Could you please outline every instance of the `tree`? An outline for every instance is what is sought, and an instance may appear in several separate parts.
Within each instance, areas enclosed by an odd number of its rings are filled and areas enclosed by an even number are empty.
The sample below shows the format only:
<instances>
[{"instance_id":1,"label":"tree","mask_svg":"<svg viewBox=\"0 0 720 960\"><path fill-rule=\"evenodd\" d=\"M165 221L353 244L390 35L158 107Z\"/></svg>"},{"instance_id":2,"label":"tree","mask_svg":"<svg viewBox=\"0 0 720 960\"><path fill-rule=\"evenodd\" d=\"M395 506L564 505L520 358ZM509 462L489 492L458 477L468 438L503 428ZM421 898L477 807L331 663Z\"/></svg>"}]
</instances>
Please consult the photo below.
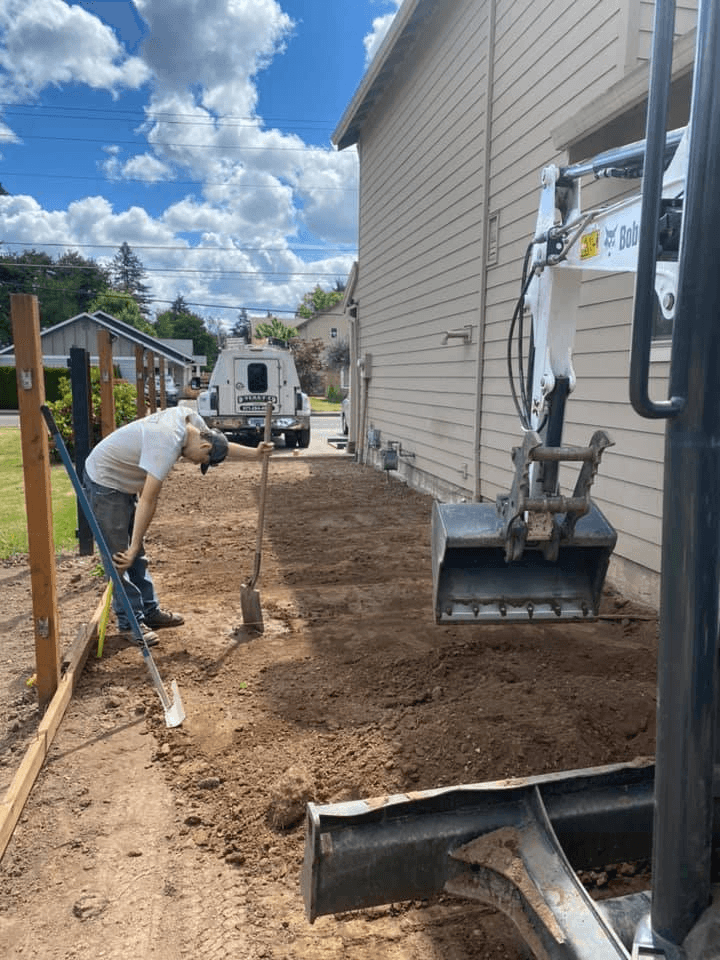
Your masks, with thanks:
<instances>
[{"instance_id":1,"label":"tree","mask_svg":"<svg viewBox=\"0 0 720 960\"><path fill-rule=\"evenodd\" d=\"M230 336L242 339L249 343L252 338L252 325L246 308L240 308L237 319L231 330Z\"/></svg>"},{"instance_id":2,"label":"tree","mask_svg":"<svg viewBox=\"0 0 720 960\"><path fill-rule=\"evenodd\" d=\"M137 329L152 336L156 335L156 330L143 316L136 300L130 293L114 290L109 290L103 292L92 301L88 308L90 313L100 310Z\"/></svg>"},{"instance_id":3,"label":"tree","mask_svg":"<svg viewBox=\"0 0 720 960\"><path fill-rule=\"evenodd\" d=\"M113 260L111 266L111 270L115 289L131 295L137 302L142 316L149 316L149 301L148 292L149 288L144 282L146 272L141 260L132 250L127 242L123 242Z\"/></svg>"},{"instance_id":4,"label":"tree","mask_svg":"<svg viewBox=\"0 0 720 960\"><path fill-rule=\"evenodd\" d=\"M227 338L227 331L221 320L217 317L210 316L205 318L205 325L211 335L215 340L219 349L224 348Z\"/></svg>"},{"instance_id":5,"label":"tree","mask_svg":"<svg viewBox=\"0 0 720 960\"><path fill-rule=\"evenodd\" d=\"M52 259L46 254L33 249L15 253L10 253L0 257L0 289L2 293L0 300L0 342L8 344L12 343L12 327L10 311L10 295L14 293L22 293L39 295L44 289L47 277L47 269L52 263ZM41 326L44 312L41 308Z\"/></svg>"},{"instance_id":6,"label":"tree","mask_svg":"<svg viewBox=\"0 0 720 960\"><path fill-rule=\"evenodd\" d=\"M318 312L330 308L343 300L345 284L340 281L336 281L335 289L331 291L325 291L318 285L311 291L304 295L301 303L296 310L296 315L306 319L312 318Z\"/></svg>"},{"instance_id":7,"label":"tree","mask_svg":"<svg viewBox=\"0 0 720 960\"><path fill-rule=\"evenodd\" d=\"M94 260L85 258L75 251L68 251L56 259L56 269L52 270L52 282L48 283L45 293L39 298L46 325L50 326L87 311L92 301L110 288L110 275L107 269L97 264Z\"/></svg>"},{"instance_id":8,"label":"tree","mask_svg":"<svg viewBox=\"0 0 720 960\"><path fill-rule=\"evenodd\" d=\"M69 377L60 377L59 386L60 394L58 400L48 403L62 437L71 454L74 450L74 441L72 411L72 396L71 381ZM117 428L135 419L137 415L136 394L136 387L126 382L115 382L113 387L115 426ZM98 367L92 367L90 372L92 400L91 409L92 416L91 425L93 445L101 440L101 397L100 374Z\"/></svg>"},{"instance_id":9,"label":"tree","mask_svg":"<svg viewBox=\"0 0 720 960\"><path fill-rule=\"evenodd\" d=\"M219 347L217 338L206 327L203 318L189 310L182 297L177 297L170 309L158 315L154 331L155 335L167 339L178 339L191 340L193 344L193 353L197 355L205 355L207 359L207 365L213 366L218 355Z\"/></svg>"},{"instance_id":10,"label":"tree","mask_svg":"<svg viewBox=\"0 0 720 960\"><path fill-rule=\"evenodd\" d=\"M302 390L309 395L317 395L322 388L322 358L324 350L324 344L321 339L305 340L297 338L291 342L291 348Z\"/></svg>"},{"instance_id":11,"label":"tree","mask_svg":"<svg viewBox=\"0 0 720 960\"><path fill-rule=\"evenodd\" d=\"M109 273L92 259L86 259L74 251L65 252L55 262L48 254L32 250L0 256L0 343L10 343L12 339L10 317L10 293L29 293L38 296L41 328L47 328L87 310L92 300L109 287Z\"/></svg>"},{"instance_id":12,"label":"tree","mask_svg":"<svg viewBox=\"0 0 720 960\"><path fill-rule=\"evenodd\" d=\"M286 341L289 341L297 336L298 332L297 328L286 325L276 317L269 315L266 320L256 326L255 331L256 336L263 337L271 337Z\"/></svg>"},{"instance_id":13,"label":"tree","mask_svg":"<svg viewBox=\"0 0 720 960\"><path fill-rule=\"evenodd\" d=\"M327 349L326 362L329 369L336 370L347 369L350 365L350 350L348 338L341 338Z\"/></svg>"}]
</instances>

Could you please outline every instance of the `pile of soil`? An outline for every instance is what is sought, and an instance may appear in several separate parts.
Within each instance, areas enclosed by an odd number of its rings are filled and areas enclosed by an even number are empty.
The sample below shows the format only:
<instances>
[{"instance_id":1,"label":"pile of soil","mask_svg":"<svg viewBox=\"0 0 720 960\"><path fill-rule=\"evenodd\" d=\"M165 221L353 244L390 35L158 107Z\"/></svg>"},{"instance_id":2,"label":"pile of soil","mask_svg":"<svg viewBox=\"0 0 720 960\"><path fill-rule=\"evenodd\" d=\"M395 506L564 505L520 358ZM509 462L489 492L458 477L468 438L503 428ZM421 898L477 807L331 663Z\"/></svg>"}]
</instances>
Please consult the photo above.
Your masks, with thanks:
<instances>
[{"instance_id":1,"label":"pile of soil","mask_svg":"<svg viewBox=\"0 0 720 960\"><path fill-rule=\"evenodd\" d=\"M0 952L6 958L243 958L378 960L494 958L517 960L528 955L506 918L479 904L443 897L306 921L299 887L305 800L322 803L634 760L654 753L657 622L647 611L608 591L597 623L439 627L431 613L430 499L348 458L288 457L272 461L259 589L265 633L250 640L242 625L239 593L253 566L259 470L256 464L226 464L202 478L197 468L181 462L166 482L146 546L163 606L185 614L185 626L163 631L153 657L166 684L176 679L188 718L180 728L168 728L141 655L110 630L101 660L93 653L0 867ZM0 741L0 790L6 791L37 721L35 693L25 682L35 669L27 561L21 558L0 568L2 656L0 666L0 709L9 721ZM95 610L103 589L94 558L62 557L58 562L61 627L67 645ZM626 865L587 880L620 894L633 879Z\"/></svg>"}]
</instances>

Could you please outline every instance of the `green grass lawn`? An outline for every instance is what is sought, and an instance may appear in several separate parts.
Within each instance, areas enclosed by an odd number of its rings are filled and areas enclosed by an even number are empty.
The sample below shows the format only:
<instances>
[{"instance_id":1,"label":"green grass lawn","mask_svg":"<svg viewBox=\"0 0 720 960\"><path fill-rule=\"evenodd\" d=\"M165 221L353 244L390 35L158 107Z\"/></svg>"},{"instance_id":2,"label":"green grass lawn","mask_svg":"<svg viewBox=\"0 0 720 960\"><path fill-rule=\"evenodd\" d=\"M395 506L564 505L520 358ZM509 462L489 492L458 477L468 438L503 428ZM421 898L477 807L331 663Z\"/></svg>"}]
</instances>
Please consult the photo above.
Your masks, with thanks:
<instances>
[{"instance_id":1,"label":"green grass lawn","mask_svg":"<svg viewBox=\"0 0 720 960\"><path fill-rule=\"evenodd\" d=\"M20 428L0 428L0 489L5 490L0 502L0 560L16 554L28 553L27 518L24 491ZM77 545L76 533L77 519L76 500L72 485L63 465L59 464L52 467L51 476L51 490L53 517L53 535L56 550L74 550Z\"/></svg>"},{"instance_id":2,"label":"green grass lawn","mask_svg":"<svg viewBox=\"0 0 720 960\"><path fill-rule=\"evenodd\" d=\"M339 413L341 409L341 405L340 402L333 402L321 397L312 397L311 395L310 400L311 411L314 413Z\"/></svg>"}]
</instances>

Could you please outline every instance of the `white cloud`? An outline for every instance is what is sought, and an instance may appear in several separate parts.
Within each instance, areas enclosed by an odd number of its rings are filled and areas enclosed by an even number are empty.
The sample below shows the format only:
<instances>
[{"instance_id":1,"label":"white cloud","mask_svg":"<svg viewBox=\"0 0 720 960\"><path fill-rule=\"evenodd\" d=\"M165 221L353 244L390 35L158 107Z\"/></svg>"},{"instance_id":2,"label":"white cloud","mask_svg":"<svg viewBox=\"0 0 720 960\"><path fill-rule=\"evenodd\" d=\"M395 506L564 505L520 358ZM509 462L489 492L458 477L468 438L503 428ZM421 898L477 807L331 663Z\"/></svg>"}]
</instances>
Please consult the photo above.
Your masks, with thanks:
<instances>
[{"instance_id":1,"label":"white cloud","mask_svg":"<svg viewBox=\"0 0 720 960\"><path fill-rule=\"evenodd\" d=\"M133 157L125 163L121 163L116 152L112 154L100 165L109 179L142 180L148 182L159 182L172 180L174 176L172 168L153 155L148 153L140 154Z\"/></svg>"},{"instance_id":2,"label":"white cloud","mask_svg":"<svg viewBox=\"0 0 720 960\"><path fill-rule=\"evenodd\" d=\"M202 102L209 109L221 114L248 115L256 104L256 91L251 79L259 69L270 61L292 29L293 22L275 0L191 0L136 0L136 6L150 28L150 34L143 46L143 56L162 90L179 91L194 85L203 88Z\"/></svg>"},{"instance_id":3,"label":"white cloud","mask_svg":"<svg viewBox=\"0 0 720 960\"><path fill-rule=\"evenodd\" d=\"M161 218L153 218L139 206L117 213L106 199L97 195L70 204L66 211L46 211L30 196L0 196L0 216L7 236L20 243L56 256L58 243L108 264L122 242L127 241L149 271L148 280L159 311L181 292L188 303L225 304L233 308L259 306L295 309L305 292L319 282L326 287L348 274L354 258L353 253L319 256L311 260L291 248L286 224L278 223L268 231L255 223L255 233L240 234L236 214L188 199L170 207ZM177 233L195 230L199 238L191 245ZM231 312L217 311L217 315L232 322ZM214 312L200 308L199 313Z\"/></svg>"},{"instance_id":4,"label":"white cloud","mask_svg":"<svg viewBox=\"0 0 720 960\"><path fill-rule=\"evenodd\" d=\"M396 9L394 12L386 14L373 20L372 31L363 38L366 56L366 67L370 64L375 54L381 45L395 17L398 8L400 7L402 0L389 0L395 5Z\"/></svg>"},{"instance_id":5,"label":"white cloud","mask_svg":"<svg viewBox=\"0 0 720 960\"><path fill-rule=\"evenodd\" d=\"M138 57L128 57L112 31L97 18L79 6L70 6L62 0L1 0L0 5L0 31L3 39L0 48L0 67L5 75L0 78L0 94L4 100L14 101L34 96L48 86L69 83L84 84L92 88L109 90L115 95L121 88L137 88L149 79L149 69Z\"/></svg>"},{"instance_id":6,"label":"white cloud","mask_svg":"<svg viewBox=\"0 0 720 960\"><path fill-rule=\"evenodd\" d=\"M355 152L309 147L299 136L266 127L257 113L256 76L282 48L296 26L275 0L135 0L135 6L150 30L138 57L129 56L111 29L85 9L59 0L0 0L0 99L13 100L40 94L45 87L74 83L112 92L148 84L147 121L136 130L145 141L135 156L114 143L104 144L98 166L109 180L197 181L197 189L153 216L139 206L117 211L103 196L87 197L60 211L45 211L32 197L0 197L4 235L41 250L44 244L78 245L81 253L108 262L123 241L127 241L144 263L154 298L171 301L181 292L188 302L293 308L318 281L326 287L349 273L355 253L339 254L321 248L356 241L357 159ZM0 122L0 146L16 135ZM321 249L293 249L299 236ZM373 26L379 37L379 19Z\"/></svg>"}]
</instances>

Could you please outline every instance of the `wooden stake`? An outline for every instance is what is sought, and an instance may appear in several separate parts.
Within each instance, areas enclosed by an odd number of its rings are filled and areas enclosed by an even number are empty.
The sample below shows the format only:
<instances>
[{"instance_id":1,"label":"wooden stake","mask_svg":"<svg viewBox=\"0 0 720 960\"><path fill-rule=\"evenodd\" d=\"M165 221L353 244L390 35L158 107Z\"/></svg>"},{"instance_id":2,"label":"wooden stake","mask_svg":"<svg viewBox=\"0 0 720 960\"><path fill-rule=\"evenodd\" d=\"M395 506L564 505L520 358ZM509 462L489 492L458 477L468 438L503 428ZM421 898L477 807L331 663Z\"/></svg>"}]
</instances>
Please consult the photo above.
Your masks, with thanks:
<instances>
[{"instance_id":1,"label":"wooden stake","mask_svg":"<svg viewBox=\"0 0 720 960\"><path fill-rule=\"evenodd\" d=\"M164 357L159 357L159 404L161 409L166 409L166 397L165 374L165 361Z\"/></svg>"},{"instance_id":2,"label":"wooden stake","mask_svg":"<svg viewBox=\"0 0 720 960\"><path fill-rule=\"evenodd\" d=\"M99 328L97 335L100 376L101 406L101 432L103 439L115 430L115 418L113 384L112 337L108 330Z\"/></svg>"},{"instance_id":3,"label":"wooden stake","mask_svg":"<svg viewBox=\"0 0 720 960\"><path fill-rule=\"evenodd\" d=\"M148 387L148 396L150 412L154 414L157 410L157 395L155 383L155 354L151 352L147 353L148 361L148 379L147 383Z\"/></svg>"},{"instance_id":4,"label":"wooden stake","mask_svg":"<svg viewBox=\"0 0 720 960\"><path fill-rule=\"evenodd\" d=\"M15 354L29 548L38 695L41 709L50 702L58 686L60 673L59 637L56 576L50 476L50 459L48 433L40 408L45 401L38 302L33 294L11 294L11 314Z\"/></svg>"},{"instance_id":5,"label":"wooden stake","mask_svg":"<svg viewBox=\"0 0 720 960\"><path fill-rule=\"evenodd\" d=\"M77 683L98 630L98 626L109 588L109 584L91 619L78 636L70 651L66 671L39 726L36 738L30 745L0 805L0 860L6 849L38 773L42 766Z\"/></svg>"},{"instance_id":6,"label":"wooden stake","mask_svg":"<svg viewBox=\"0 0 720 960\"><path fill-rule=\"evenodd\" d=\"M136 385L137 396L136 403L137 418L140 419L144 418L146 414L146 408L144 386L145 388L145 368L144 349L140 346L136 344L135 351Z\"/></svg>"}]
</instances>

